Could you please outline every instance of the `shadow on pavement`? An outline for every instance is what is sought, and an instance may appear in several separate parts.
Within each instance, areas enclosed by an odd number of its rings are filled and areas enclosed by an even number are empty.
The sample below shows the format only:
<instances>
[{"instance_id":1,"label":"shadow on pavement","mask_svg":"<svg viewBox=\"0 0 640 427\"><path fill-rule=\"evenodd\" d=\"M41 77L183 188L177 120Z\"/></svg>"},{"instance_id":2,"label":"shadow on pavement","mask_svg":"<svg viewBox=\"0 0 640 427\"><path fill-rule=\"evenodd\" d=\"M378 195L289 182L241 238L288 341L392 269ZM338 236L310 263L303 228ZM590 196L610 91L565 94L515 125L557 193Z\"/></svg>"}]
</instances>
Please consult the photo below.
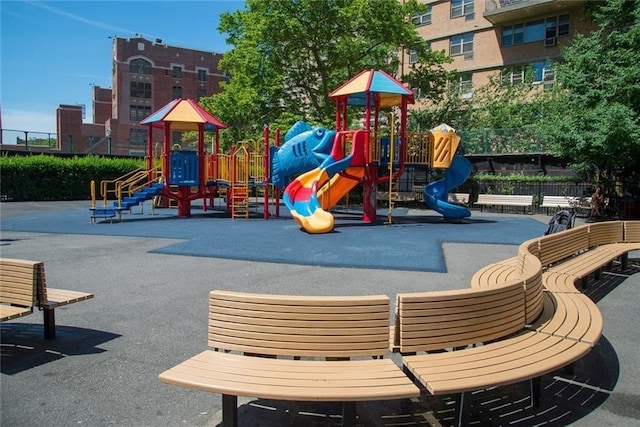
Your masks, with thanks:
<instances>
[{"instance_id":1,"label":"shadow on pavement","mask_svg":"<svg viewBox=\"0 0 640 427\"><path fill-rule=\"evenodd\" d=\"M1 374L13 375L38 366L70 356L93 354L101 353L105 351L98 346L121 336L120 335L107 332L81 328L60 326L56 326L56 339L52 340L43 339L44 333L42 324L14 323L3 323L0 327L0 370Z\"/></svg>"}]
</instances>

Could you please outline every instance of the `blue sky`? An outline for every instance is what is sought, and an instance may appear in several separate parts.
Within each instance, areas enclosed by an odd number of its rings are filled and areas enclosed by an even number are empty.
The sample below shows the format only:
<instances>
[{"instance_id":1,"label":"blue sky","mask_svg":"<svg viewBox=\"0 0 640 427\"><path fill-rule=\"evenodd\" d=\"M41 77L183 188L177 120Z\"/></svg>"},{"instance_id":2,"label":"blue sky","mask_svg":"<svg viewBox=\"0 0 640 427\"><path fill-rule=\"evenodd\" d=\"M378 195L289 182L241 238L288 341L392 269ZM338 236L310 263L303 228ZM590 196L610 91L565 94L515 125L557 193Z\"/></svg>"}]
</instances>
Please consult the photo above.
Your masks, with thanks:
<instances>
[{"instance_id":1,"label":"blue sky","mask_svg":"<svg viewBox=\"0 0 640 427\"><path fill-rule=\"evenodd\" d=\"M111 58L112 36L127 38L140 34L147 39L161 38L165 44L223 53L230 48L225 43L225 35L218 32L219 14L244 8L244 0L185 1L164 1L144 0L122 1L62 1L0 0L0 62L2 128L56 133L55 111L59 104L84 104L86 108L86 123L91 121L92 85L111 88ZM5 133L3 143L11 143L12 138Z\"/></svg>"}]
</instances>

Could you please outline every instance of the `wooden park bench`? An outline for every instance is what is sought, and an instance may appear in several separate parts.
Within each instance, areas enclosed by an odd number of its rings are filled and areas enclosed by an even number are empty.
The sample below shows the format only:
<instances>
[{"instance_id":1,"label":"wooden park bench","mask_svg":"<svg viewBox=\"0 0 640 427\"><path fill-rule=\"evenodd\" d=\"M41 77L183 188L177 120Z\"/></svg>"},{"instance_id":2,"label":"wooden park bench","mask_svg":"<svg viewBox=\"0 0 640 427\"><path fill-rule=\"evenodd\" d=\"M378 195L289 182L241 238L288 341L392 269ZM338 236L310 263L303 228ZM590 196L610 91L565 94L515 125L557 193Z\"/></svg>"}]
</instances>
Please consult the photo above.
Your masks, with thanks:
<instances>
[{"instance_id":1,"label":"wooden park bench","mask_svg":"<svg viewBox=\"0 0 640 427\"><path fill-rule=\"evenodd\" d=\"M538 407L542 392L542 376L568 365L582 357L591 349L591 343L526 328L526 302L524 281L512 281L500 286L452 291L403 294L398 295L399 344L405 369L432 395L458 394L459 398L455 413L455 425L461 426L469 424L470 393L477 390L527 381L531 383L531 404Z\"/></svg>"},{"instance_id":2,"label":"wooden park bench","mask_svg":"<svg viewBox=\"0 0 640 427\"><path fill-rule=\"evenodd\" d=\"M222 394L223 426L234 426L238 425L237 408L237 395L279 400L343 402L343 426L354 426L356 421L356 402L412 398L420 396L419 390L392 360L383 358L389 351L389 300L387 296L330 297L269 295L221 291L212 291L209 297L208 350L160 374L161 382Z\"/></svg>"},{"instance_id":3,"label":"wooden park bench","mask_svg":"<svg viewBox=\"0 0 640 427\"><path fill-rule=\"evenodd\" d=\"M538 406L542 391L542 376L561 368L572 369L572 364L597 344L603 329L602 315L594 302L575 288L575 283L595 265L604 265L623 253L640 248L640 221L628 221L624 223L597 223L526 241L520 245L517 256L485 267L472 277L472 288L463 293L452 291L398 295L395 336L405 366L418 382L434 395L459 393L460 397L455 416L456 425L467 425L469 393L475 390L531 380L531 401ZM552 268L565 268L564 274L573 285L569 288L550 287L548 269ZM510 291L521 286L517 306L511 306ZM586 264L573 261L591 252L600 256L598 261L590 254ZM511 323L517 312L520 306L522 323ZM489 300L479 290L496 292Z\"/></svg>"},{"instance_id":4,"label":"wooden park bench","mask_svg":"<svg viewBox=\"0 0 640 427\"><path fill-rule=\"evenodd\" d=\"M552 196L544 195L540 207L545 208L548 216L550 208L557 209L575 209L577 210L590 208L591 198L576 197L564 196Z\"/></svg>"},{"instance_id":5,"label":"wooden park bench","mask_svg":"<svg viewBox=\"0 0 640 427\"><path fill-rule=\"evenodd\" d=\"M640 250L640 240L635 234L640 227L640 221L610 221L585 225L558 233L549 235L539 239L538 256L544 269L543 280L546 289L561 292L581 292L575 286L576 282L580 281L582 289L587 289L589 276L592 272L599 278L602 269L613 262L616 258L620 258L621 264L625 269L628 251Z\"/></svg>"},{"instance_id":6,"label":"wooden park bench","mask_svg":"<svg viewBox=\"0 0 640 427\"><path fill-rule=\"evenodd\" d=\"M56 337L55 322L55 308L92 298L94 295L90 293L47 287L43 262L16 259L0 258L0 321L6 321L30 314L37 308L43 311L44 323L44 335L46 339L52 339Z\"/></svg>"},{"instance_id":7,"label":"wooden park bench","mask_svg":"<svg viewBox=\"0 0 640 427\"><path fill-rule=\"evenodd\" d=\"M480 206L481 213L484 206L500 206L504 213L504 206L515 207L523 207L523 213L526 213L527 208L532 208L533 202L533 195L508 195L486 194L479 194L475 205Z\"/></svg>"}]
</instances>

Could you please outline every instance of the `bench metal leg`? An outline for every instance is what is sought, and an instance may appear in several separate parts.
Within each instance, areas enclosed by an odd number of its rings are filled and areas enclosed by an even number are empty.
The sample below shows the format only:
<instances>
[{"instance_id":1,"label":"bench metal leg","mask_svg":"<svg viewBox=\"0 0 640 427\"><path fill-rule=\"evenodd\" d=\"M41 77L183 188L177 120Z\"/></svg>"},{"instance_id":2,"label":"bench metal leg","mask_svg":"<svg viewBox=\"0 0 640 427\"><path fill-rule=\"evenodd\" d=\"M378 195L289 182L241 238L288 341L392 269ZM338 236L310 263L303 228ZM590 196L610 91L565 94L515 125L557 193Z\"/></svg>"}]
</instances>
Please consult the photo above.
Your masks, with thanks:
<instances>
[{"instance_id":1,"label":"bench metal leg","mask_svg":"<svg viewBox=\"0 0 640 427\"><path fill-rule=\"evenodd\" d=\"M344 427L356 427L356 402L343 402L342 425Z\"/></svg>"},{"instance_id":2,"label":"bench metal leg","mask_svg":"<svg viewBox=\"0 0 640 427\"><path fill-rule=\"evenodd\" d=\"M469 417L470 401L471 397L470 393L466 392L462 392L459 396L459 402L456 408L454 416L454 425L459 427L468 426L469 424Z\"/></svg>"},{"instance_id":3,"label":"bench metal leg","mask_svg":"<svg viewBox=\"0 0 640 427\"><path fill-rule=\"evenodd\" d=\"M582 290L587 290L588 288L588 274L581 279L581 286Z\"/></svg>"},{"instance_id":4,"label":"bench metal leg","mask_svg":"<svg viewBox=\"0 0 640 427\"><path fill-rule=\"evenodd\" d=\"M542 391L542 377L537 377L530 380L531 406L537 408L540 406Z\"/></svg>"},{"instance_id":5,"label":"bench metal leg","mask_svg":"<svg viewBox=\"0 0 640 427\"><path fill-rule=\"evenodd\" d=\"M621 268L622 270L626 270L628 266L628 253L624 253L621 257L620 262L621 260Z\"/></svg>"},{"instance_id":6,"label":"bench metal leg","mask_svg":"<svg viewBox=\"0 0 640 427\"><path fill-rule=\"evenodd\" d=\"M45 339L56 339L55 320L55 310L51 309L43 309L44 331Z\"/></svg>"},{"instance_id":7,"label":"bench metal leg","mask_svg":"<svg viewBox=\"0 0 640 427\"><path fill-rule=\"evenodd\" d=\"M222 423L223 427L238 427L237 404L237 396L233 395L228 395L222 394L222 406L223 418Z\"/></svg>"}]
</instances>

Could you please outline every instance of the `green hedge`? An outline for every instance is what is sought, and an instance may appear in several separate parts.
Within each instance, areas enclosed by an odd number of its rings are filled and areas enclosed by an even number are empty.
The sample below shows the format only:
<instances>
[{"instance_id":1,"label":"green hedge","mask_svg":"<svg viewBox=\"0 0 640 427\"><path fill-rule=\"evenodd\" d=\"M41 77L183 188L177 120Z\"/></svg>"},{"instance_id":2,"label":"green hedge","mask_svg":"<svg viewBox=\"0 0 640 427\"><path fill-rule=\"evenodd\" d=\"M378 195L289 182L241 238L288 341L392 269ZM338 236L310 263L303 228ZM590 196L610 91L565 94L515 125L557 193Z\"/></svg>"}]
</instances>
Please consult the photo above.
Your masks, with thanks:
<instances>
[{"instance_id":1,"label":"green hedge","mask_svg":"<svg viewBox=\"0 0 640 427\"><path fill-rule=\"evenodd\" d=\"M61 200L90 200L90 183L93 179L97 183L105 179L114 179L143 166L143 161L138 159L116 158L106 158L95 156L64 158L44 154L25 156L11 156L5 155L0 158L0 185L1 201L38 201Z\"/></svg>"}]
</instances>

